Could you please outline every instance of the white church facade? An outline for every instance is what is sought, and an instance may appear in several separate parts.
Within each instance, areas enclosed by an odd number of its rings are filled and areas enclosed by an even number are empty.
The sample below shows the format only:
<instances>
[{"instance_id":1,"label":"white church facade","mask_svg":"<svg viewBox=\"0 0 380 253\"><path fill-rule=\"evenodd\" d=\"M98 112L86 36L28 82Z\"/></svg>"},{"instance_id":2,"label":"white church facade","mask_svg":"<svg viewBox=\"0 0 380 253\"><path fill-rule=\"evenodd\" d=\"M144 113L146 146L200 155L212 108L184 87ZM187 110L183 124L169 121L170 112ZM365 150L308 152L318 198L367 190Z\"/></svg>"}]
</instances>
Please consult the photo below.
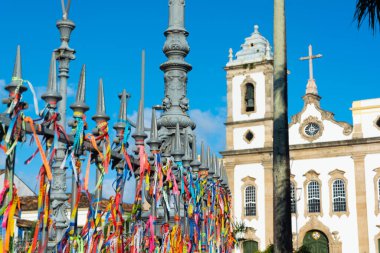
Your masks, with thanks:
<instances>
[{"instance_id":1,"label":"white church facade","mask_svg":"<svg viewBox=\"0 0 380 253\"><path fill-rule=\"evenodd\" d=\"M345 122L339 122L334 119L334 114L323 109L312 72L312 59L319 56L313 56L310 48L310 76L303 99L304 105L297 114L292 116L289 125L289 133L292 197L292 218L293 244L295 249L306 244L313 253L325 252L336 253L346 252L375 253L380 252L380 98L356 101L352 105L353 125ZM273 242L273 173L272 156L273 142L272 138L273 124L273 58L269 42L259 32L256 25L255 30L245 41L240 51L234 56L231 49L228 63L225 68L227 75L227 104L226 137L226 150L222 152L223 157L233 195L233 215L238 220L244 221L248 227L236 252L252 252L256 249L262 250Z\"/></svg>"}]
</instances>

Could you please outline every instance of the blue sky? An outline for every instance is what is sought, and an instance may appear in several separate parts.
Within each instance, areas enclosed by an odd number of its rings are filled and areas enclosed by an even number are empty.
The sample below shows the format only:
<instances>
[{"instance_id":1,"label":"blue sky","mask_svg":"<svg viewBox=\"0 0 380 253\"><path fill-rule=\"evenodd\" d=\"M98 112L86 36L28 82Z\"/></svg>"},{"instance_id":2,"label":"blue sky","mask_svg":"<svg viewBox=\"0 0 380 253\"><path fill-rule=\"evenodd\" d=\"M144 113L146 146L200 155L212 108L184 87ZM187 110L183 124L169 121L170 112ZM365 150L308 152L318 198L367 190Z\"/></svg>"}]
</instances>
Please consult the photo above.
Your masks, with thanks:
<instances>
[{"instance_id":1,"label":"blue sky","mask_svg":"<svg viewBox=\"0 0 380 253\"><path fill-rule=\"evenodd\" d=\"M96 91L98 78L102 77L106 88L106 101L108 114L115 118L119 104L115 94L125 88L133 95L128 106L128 113L133 118L136 113L139 93L141 50L146 48L146 107L161 103L163 95L163 75L158 66L166 60L162 50L164 39L163 32L167 27L167 0L153 0L139 1L117 0L104 1L98 0L72 0L70 17L77 25L69 45L76 50L76 60L70 64L69 95L68 105L72 102L82 63L87 65L87 102L92 108L87 115L94 115ZM379 96L378 79L380 49L379 36L373 34L365 25L359 31L353 19L355 0L317 1L291 0L287 2L287 32L289 80L289 114L293 115L301 109L303 104L301 97L304 93L308 74L308 63L297 60L302 56L307 55L307 47L311 42L315 53L322 53L324 58L314 61L314 74L322 100L322 108L335 112L337 120L352 122L350 108L353 101ZM226 85L224 67L228 59L228 48L233 48L234 52L238 51L245 38L253 32L253 26L258 23L261 32L272 44L273 20L273 1L223 0L188 1L186 8L186 27L190 34L188 38L191 50L187 60L193 67L188 80L188 95L191 107L190 114L197 124L200 137L208 142L215 151L223 150L225 141L224 125L226 106ZM46 86L51 52L60 45L58 31L55 26L55 21L61 17L60 0L42 0L38 1L20 0L2 0L0 6L0 87L10 81L13 67L16 45L20 43L22 51L23 77L32 82L39 94L43 93ZM33 151L24 144L23 152L19 152L17 172L33 189L39 161L35 161L31 166L26 167L21 165L27 153ZM26 101L32 101L29 91L25 96ZM1 87L0 95L4 96L4 91ZM33 111L29 109L28 114L32 115ZM91 129L94 124L89 120ZM1 104L1 111L6 108ZM40 100L40 108L44 104Z\"/></svg>"}]
</instances>

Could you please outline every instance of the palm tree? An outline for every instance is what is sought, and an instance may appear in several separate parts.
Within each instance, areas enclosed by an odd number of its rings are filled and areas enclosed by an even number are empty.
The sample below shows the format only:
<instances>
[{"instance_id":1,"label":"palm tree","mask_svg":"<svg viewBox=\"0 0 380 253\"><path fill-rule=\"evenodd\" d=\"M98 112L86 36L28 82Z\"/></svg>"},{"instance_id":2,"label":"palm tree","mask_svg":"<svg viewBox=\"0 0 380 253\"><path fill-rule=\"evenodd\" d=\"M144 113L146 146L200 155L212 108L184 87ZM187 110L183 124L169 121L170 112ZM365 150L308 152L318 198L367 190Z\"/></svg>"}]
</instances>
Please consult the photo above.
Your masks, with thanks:
<instances>
[{"instance_id":1,"label":"palm tree","mask_svg":"<svg viewBox=\"0 0 380 253\"><path fill-rule=\"evenodd\" d=\"M285 0L274 0L274 101L273 105L274 114L273 137L273 168L274 190L274 253L292 252L291 210L290 191L290 177L289 154L288 123L287 78L286 38L285 11Z\"/></svg>"},{"instance_id":2,"label":"palm tree","mask_svg":"<svg viewBox=\"0 0 380 253\"><path fill-rule=\"evenodd\" d=\"M368 17L368 23L370 28L374 31L375 31L376 25L380 23L380 0L358 0L356 6L356 10L354 15L354 19L356 19L358 23L358 27L360 27L366 18Z\"/></svg>"}]
</instances>

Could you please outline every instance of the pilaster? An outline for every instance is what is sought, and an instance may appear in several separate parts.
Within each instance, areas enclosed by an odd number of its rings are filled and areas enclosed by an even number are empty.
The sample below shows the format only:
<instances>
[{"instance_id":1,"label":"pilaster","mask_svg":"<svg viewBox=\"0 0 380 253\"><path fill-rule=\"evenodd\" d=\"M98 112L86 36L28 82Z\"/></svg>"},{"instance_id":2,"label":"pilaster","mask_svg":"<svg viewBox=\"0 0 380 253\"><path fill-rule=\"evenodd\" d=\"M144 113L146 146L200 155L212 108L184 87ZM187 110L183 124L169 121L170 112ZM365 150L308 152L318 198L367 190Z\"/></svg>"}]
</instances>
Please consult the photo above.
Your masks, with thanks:
<instances>
[{"instance_id":1,"label":"pilaster","mask_svg":"<svg viewBox=\"0 0 380 253\"><path fill-rule=\"evenodd\" d=\"M264 172L265 192L265 245L269 245L269 244L273 243L273 160L269 157L264 159L262 163L262 164L264 168Z\"/></svg>"},{"instance_id":2,"label":"pilaster","mask_svg":"<svg viewBox=\"0 0 380 253\"><path fill-rule=\"evenodd\" d=\"M233 76L232 74L227 72L226 79L227 77L227 122L232 122L233 120L233 106L232 83Z\"/></svg>"},{"instance_id":3,"label":"pilaster","mask_svg":"<svg viewBox=\"0 0 380 253\"><path fill-rule=\"evenodd\" d=\"M362 126L361 123L356 123L355 125L354 123L353 130L353 139L358 139L363 138Z\"/></svg>"},{"instance_id":4,"label":"pilaster","mask_svg":"<svg viewBox=\"0 0 380 253\"><path fill-rule=\"evenodd\" d=\"M272 118L273 116L273 69L272 65L268 65L264 71L265 81L265 95L266 99L265 110L265 118Z\"/></svg>"},{"instance_id":5,"label":"pilaster","mask_svg":"<svg viewBox=\"0 0 380 253\"><path fill-rule=\"evenodd\" d=\"M228 187L230 188L231 192L231 196L235 196L234 191L235 193L234 184L234 169L235 165L234 164L230 162L227 162L223 165L225 165L225 167L228 179ZM234 216L234 203L235 202L231 201L231 214L233 218Z\"/></svg>"},{"instance_id":6,"label":"pilaster","mask_svg":"<svg viewBox=\"0 0 380 253\"><path fill-rule=\"evenodd\" d=\"M358 230L359 252L369 252L368 222L367 213L366 193L365 170L365 154L353 154L352 158L354 162L355 170L355 176L356 198L357 222Z\"/></svg>"}]
</instances>

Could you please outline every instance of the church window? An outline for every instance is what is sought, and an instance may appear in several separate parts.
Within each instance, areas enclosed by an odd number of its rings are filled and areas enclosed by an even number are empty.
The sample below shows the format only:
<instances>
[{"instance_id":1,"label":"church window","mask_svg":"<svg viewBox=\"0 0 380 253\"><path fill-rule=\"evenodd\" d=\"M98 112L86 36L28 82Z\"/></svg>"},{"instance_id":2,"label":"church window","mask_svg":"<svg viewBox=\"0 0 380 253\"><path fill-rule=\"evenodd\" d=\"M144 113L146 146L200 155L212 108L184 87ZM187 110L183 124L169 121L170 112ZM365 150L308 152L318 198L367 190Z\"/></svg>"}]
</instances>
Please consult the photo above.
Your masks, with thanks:
<instances>
[{"instance_id":1,"label":"church window","mask_svg":"<svg viewBox=\"0 0 380 253\"><path fill-rule=\"evenodd\" d=\"M254 138L254 134L251 130L247 130L245 133L243 138L248 144L251 143Z\"/></svg>"},{"instance_id":2,"label":"church window","mask_svg":"<svg viewBox=\"0 0 380 253\"><path fill-rule=\"evenodd\" d=\"M256 190L254 186L247 186L245 190L245 216L256 216Z\"/></svg>"},{"instance_id":3,"label":"church window","mask_svg":"<svg viewBox=\"0 0 380 253\"><path fill-rule=\"evenodd\" d=\"M311 213L319 213L320 211L320 186L318 182L316 181L310 181L308 185L308 212Z\"/></svg>"},{"instance_id":4,"label":"church window","mask_svg":"<svg viewBox=\"0 0 380 253\"><path fill-rule=\"evenodd\" d=\"M314 136L319 132L320 128L318 124L314 122L310 122L312 123L308 123L305 128L305 133L309 136Z\"/></svg>"},{"instance_id":5,"label":"church window","mask_svg":"<svg viewBox=\"0 0 380 253\"><path fill-rule=\"evenodd\" d=\"M349 199L347 195L347 189L348 181L346 177L344 176L345 172L345 171L339 169L335 169L328 174L332 177L329 180L329 194L331 203L329 206L329 213L331 217L335 215L339 217L343 215L349 215L349 208L347 202Z\"/></svg>"},{"instance_id":6,"label":"church window","mask_svg":"<svg viewBox=\"0 0 380 253\"><path fill-rule=\"evenodd\" d=\"M251 83L247 83L246 85L245 100L246 108L246 112L251 112L255 110L255 88L253 84Z\"/></svg>"},{"instance_id":7,"label":"church window","mask_svg":"<svg viewBox=\"0 0 380 253\"><path fill-rule=\"evenodd\" d=\"M333 182L333 211L336 212L345 212L346 210L346 201L345 184L343 180L342 179L338 179Z\"/></svg>"},{"instance_id":8,"label":"church window","mask_svg":"<svg viewBox=\"0 0 380 253\"><path fill-rule=\"evenodd\" d=\"M323 130L324 128L322 123L318 118L313 116L310 116L305 119L302 122L299 128L299 132L304 139L311 142L316 140L322 136Z\"/></svg>"},{"instance_id":9,"label":"church window","mask_svg":"<svg viewBox=\"0 0 380 253\"><path fill-rule=\"evenodd\" d=\"M374 123L375 127L380 130L380 116L379 116L375 119Z\"/></svg>"},{"instance_id":10,"label":"church window","mask_svg":"<svg viewBox=\"0 0 380 253\"><path fill-rule=\"evenodd\" d=\"M241 179L242 183L241 188L241 211L242 209L241 215L241 219L243 220L245 219L249 221L254 219L258 220L258 214L256 202L257 198L257 186L255 182L257 180L253 177L247 176Z\"/></svg>"},{"instance_id":11,"label":"church window","mask_svg":"<svg viewBox=\"0 0 380 253\"><path fill-rule=\"evenodd\" d=\"M296 213L296 203L295 192L295 188L294 183L291 183L291 213Z\"/></svg>"}]
</instances>

